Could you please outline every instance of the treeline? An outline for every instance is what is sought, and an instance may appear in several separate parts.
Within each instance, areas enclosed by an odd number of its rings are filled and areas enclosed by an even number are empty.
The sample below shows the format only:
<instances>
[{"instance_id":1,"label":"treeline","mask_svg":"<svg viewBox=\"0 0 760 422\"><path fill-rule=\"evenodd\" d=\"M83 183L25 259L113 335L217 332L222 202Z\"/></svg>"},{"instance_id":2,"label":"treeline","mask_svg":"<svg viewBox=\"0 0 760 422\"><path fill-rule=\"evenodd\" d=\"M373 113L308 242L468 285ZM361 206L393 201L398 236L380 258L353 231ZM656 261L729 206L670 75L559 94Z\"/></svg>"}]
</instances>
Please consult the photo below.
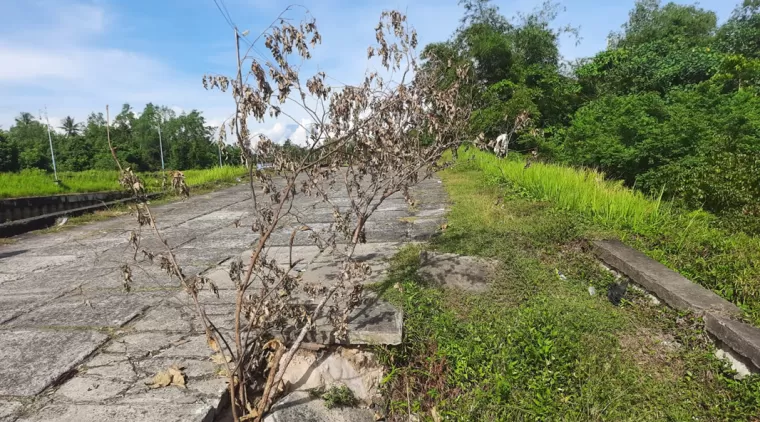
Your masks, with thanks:
<instances>
[{"instance_id":1,"label":"treeline","mask_svg":"<svg viewBox=\"0 0 760 422\"><path fill-rule=\"evenodd\" d=\"M215 138L216 128L207 125L203 116L197 111L179 114L168 108L148 104L139 115L126 103L116 117L112 115L111 130L111 139L120 160L140 172L161 170L161 157L160 144L163 145L164 162L167 169L197 169L218 166L220 151L223 164L238 166L241 162L239 148L227 144L220 150ZM51 132L57 171L80 171L94 169L112 170L115 165L107 143L105 117L103 113L92 113L85 122L76 122L72 117L66 117ZM0 130L0 172L15 172L27 169L40 169L52 172L52 165L46 122L37 120L29 113L22 111L8 131ZM159 143L159 127L162 136Z\"/></svg>"},{"instance_id":2,"label":"treeline","mask_svg":"<svg viewBox=\"0 0 760 422\"><path fill-rule=\"evenodd\" d=\"M474 112L470 122L472 137L482 132L490 140L503 133L516 132L510 151L537 150L539 158L602 169L610 177L624 180L626 184L656 195L661 193L690 207L698 207L742 218L760 215L760 27L760 0L746 0L737 6L725 24L718 26L716 14L695 5L663 4L656 0L638 0L619 32L610 35L607 49L592 57L565 64L560 57L558 46L560 36L576 34L573 28L554 29L549 25L557 17L558 6L545 6L543 10L508 21L488 0L462 0L465 11L460 28L448 42L428 45L424 52L473 63L472 76Z\"/></svg>"}]
</instances>

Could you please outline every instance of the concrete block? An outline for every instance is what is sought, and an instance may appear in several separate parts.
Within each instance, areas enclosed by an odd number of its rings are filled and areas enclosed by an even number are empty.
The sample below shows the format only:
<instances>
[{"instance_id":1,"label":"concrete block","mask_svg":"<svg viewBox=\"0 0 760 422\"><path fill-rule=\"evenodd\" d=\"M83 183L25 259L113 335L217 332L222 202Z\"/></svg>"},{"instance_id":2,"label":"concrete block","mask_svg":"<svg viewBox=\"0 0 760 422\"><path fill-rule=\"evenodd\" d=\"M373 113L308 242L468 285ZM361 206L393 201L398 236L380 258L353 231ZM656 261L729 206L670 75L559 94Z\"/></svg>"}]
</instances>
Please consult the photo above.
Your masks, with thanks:
<instances>
[{"instance_id":1,"label":"concrete block","mask_svg":"<svg viewBox=\"0 0 760 422\"><path fill-rule=\"evenodd\" d=\"M745 323L728 318L716 313L708 312L704 316L706 330L737 353L751 361L756 369L760 368L760 329Z\"/></svg>"},{"instance_id":2,"label":"concrete block","mask_svg":"<svg viewBox=\"0 0 760 422\"><path fill-rule=\"evenodd\" d=\"M274 405L269 415L264 418L264 422L376 422L372 412L368 409L350 408L341 408L327 409L324 404L323 400L310 397L309 393L305 392L294 392L285 397L283 400Z\"/></svg>"},{"instance_id":3,"label":"concrete block","mask_svg":"<svg viewBox=\"0 0 760 422\"><path fill-rule=\"evenodd\" d=\"M709 312L730 316L741 316L741 310L735 305L722 298L713 292L691 281L640 252L616 240L594 241L594 252L602 261L626 275L633 281L663 300L670 306L679 310L692 311L698 314Z\"/></svg>"}]
</instances>

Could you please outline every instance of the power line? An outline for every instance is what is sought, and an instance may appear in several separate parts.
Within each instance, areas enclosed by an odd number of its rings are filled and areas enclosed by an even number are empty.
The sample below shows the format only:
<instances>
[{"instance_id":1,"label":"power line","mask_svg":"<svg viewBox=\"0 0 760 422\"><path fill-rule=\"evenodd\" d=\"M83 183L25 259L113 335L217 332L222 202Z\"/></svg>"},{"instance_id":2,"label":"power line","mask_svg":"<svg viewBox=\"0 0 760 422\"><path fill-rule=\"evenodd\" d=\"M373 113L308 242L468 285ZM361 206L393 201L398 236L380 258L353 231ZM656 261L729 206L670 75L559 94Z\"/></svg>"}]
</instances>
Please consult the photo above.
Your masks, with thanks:
<instances>
[{"instance_id":1,"label":"power line","mask_svg":"<svg viewBox=\"0 0 760 422\"><path fill-rule=\"evenodd\" d=\"M231 19L224 11L217 0L213 0L216 6L220 13L228 24L232 29L235 29L235 25L233 23ZM225 9L226 11L226 6Z\"/></svg>"},{"instance_id":2,"label":"power line","mask_svg":"<svg viewBox=\"0 0 760 422\"><path fill-rule=\"evenodd\" d=\"M219 0L223 9L230 21L232 21L232 19L231 15L225 5L224 0Z\"/></svg>"}]
</instances>

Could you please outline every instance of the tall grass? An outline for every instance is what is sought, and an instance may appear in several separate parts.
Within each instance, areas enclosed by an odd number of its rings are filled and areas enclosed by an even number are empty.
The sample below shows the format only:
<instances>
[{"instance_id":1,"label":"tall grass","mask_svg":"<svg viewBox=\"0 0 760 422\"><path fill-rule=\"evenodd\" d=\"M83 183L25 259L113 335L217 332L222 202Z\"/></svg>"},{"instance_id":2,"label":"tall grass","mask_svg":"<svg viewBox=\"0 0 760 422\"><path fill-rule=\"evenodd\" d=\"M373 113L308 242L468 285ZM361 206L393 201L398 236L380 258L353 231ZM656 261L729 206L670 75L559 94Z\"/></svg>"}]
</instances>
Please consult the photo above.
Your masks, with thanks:
<instances>
[{"instance_id":1,"label":"tall grass","mask_svg":"<svg viewBox=\"0 0 760 422\"><path fill-rule=\"evenodd\" d=\"M114 170L91 170L79 172L58 172L60 183L55 183L53 174L37 169L28 169L17 173L0 173L0 198L7 198L31 196L42 196L59 194L110 191L116 191L121 189L118 180L118 172ZM233 182L246 173L246 168L226 166L208 169L188 170L184 172L188 185L193 186L203 185L216 182ZM155 192L161 190L163 183L163 176L161 172L140 173L147 191Z\"/></svg>"},{"instance_id":2,"label":"tall grass","mask_svg":"<svg viewBox=\"0 0 760 422\"><path fill-rule=\"evenodd\" d=\"M625 187L619 182L605 180L602 173L586 169L577 169L553 164L533 163L528 169L523 158L499 159L492 154L471 150L460 153L456 168L477 170L483 173L491 184L506 184L529 198L552 203L555 207L584 216L596 227L615 232L623 241L742 307L756 324L760 324L760 238L739 232L728 232L717 227L716 217L702 210L684 210L662 201L661 197L651 198Z\"/></svg>"},{"instance_id":3,"label":"tall grass","mask_svg":"<svg viewBox=\"0 0 760 422\"><path fill-rule=\"evenodd\" d=\"M638 231L642 231L653 225L660 225L672 218L671 205L662 202L661 197L649 198L639 192L628 189L619 182L605 180L605 174L589 169L577 169L540 163L533 163L526 169L526 162L518 157L512 157L508 160L499 158L491 154L477 151L464 154L486 175L495 182L500 181L511 183L533 198L554 203L556 207L564 210L581 212L599 221L612 225L616 228L628 228Z\"/></svg>"},{"instance_id":4,"label":"tall grass","mask_svg":"<svg viewBox=\"0 0 760 422\"><path fill-rule=\"evenodd\" d=\"M243 166L226 166L222 167L216 167L208 169L197 170L188 170L184 172L186 183L191 186L194 186L217 182L235 182L236 180L245 176L247 172L246 168Z\"/></svg>"}]
</instances>

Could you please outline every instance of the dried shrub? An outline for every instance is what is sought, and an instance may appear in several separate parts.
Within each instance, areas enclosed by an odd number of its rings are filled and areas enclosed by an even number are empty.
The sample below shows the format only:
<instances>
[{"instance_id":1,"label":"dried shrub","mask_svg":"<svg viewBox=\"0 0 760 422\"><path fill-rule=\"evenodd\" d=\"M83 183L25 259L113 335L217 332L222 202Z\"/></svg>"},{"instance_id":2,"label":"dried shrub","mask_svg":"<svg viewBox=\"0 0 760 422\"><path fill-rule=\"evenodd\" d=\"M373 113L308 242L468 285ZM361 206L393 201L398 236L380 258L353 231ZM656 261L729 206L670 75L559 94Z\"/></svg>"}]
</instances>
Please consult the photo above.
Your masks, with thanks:
<instances>
[{"instance_id":1,"label":"dried shrub","mask_svg":"<svg viewBox=\"0 0 760 422\"><path fill-rule=\"evenodd\" d=\"M329 86L324 71L305 79L298 73L303 61L311 58L311 49L322 42L316 23L307 12L306 19L296 25L284 15L293 11L289 8L260 36L272 60L263 60L240 50L241 33L234 32L237 50L237 74L233 77L213 75L202 78L205 88L231 92L237 108L232 121L225 124L238 143L249 171L252 201L250 229L259 234L248 262L235 261L228 272L236 287L233 338L223 335L206 315L199 293L204 288L216 293L216 286L201 275L185 275L170 247L155 253L140 247L138 231L132 231L129 238L137 256L138 250L182 283L204 325L209 346L226 366L234 420L260 420L283 389L282 379L289 362L319 318L332 323L336 338L346 338L348 314L362 301L362 281L371 273L368 264L355 259L356 246L366 241L366 222L386 199L400 192L411 205L410 187L450 163L442 158L447 150L455 157L469 113L463 87L470 71L465 67L453 67L455 78L442 81L435 70L452 64L428 55L422 67L415 52L418 38L403 14L395 11L384 12L375 30L376 44L368 48L368 58L377 57L386 76L370 71L358 86ZM308 271L311 263L293 259L293 246L297 237L307 234L322 254L330 254L340 268L340 277L331 285L303 285L298 271ZM305 149L301 155L280 147L263 135L250 133L248 121L282 117L292 119L308 133ZM333 221L327 230L317 230L300 221L301 212L295 202L298 197L308 198L303 202L327 204L333 211ZM143 199L137 208L138 224L150 227L167 246L141 190L139 182L128 169L122 171L123 184L130 184L136 196ZM288 229L290 253L286 263L267 256L273 235ZM301 108L314 123L307 126L292 118L286 110L286 104ZM297 297L310 296L317 305L307 309ZM347 206L334 200L338 191L349 198ZM176 190L184 193L176 172L171 183ZM291 336L275 338L275 332L291 332Z\"/></svg>"}]
</instances>

